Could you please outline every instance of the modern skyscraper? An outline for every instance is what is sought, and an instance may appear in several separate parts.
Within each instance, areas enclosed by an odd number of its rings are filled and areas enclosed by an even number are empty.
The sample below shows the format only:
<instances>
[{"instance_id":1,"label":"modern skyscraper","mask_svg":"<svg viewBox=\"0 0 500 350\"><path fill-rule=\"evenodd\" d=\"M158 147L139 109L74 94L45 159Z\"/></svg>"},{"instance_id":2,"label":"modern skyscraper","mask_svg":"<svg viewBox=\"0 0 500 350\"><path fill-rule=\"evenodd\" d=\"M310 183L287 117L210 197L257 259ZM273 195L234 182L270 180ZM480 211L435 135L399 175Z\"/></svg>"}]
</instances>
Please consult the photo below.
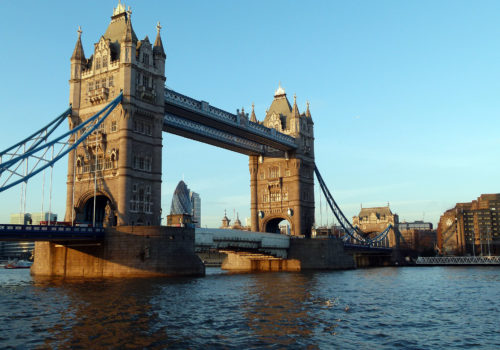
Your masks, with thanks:
<instances>
[{"instance_id":1,"label":"modern skyscraper","mask_svg":"<svg viewBox=\"0 0 500 350\"><path fill-rule=\"evenodd\" d=\"M190 191L190 198L192 206L192 211L193 221L195 225L195 227L200 228L201 226L201 199L199 194L193 191Z\"/></svg>"}]
</instances>

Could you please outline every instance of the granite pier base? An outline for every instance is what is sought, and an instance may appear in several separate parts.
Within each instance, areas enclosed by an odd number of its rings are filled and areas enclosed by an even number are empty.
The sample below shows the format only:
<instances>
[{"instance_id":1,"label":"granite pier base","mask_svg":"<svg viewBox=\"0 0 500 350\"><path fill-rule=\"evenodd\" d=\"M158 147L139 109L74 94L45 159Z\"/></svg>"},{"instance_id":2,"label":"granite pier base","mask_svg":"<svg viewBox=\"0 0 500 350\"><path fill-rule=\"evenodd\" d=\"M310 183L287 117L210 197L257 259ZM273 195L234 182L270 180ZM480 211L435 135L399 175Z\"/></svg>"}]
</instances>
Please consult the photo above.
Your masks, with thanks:
<instances>
[{"instance_id":1,"label":"granite pier base","mask_svg":"<svg viewBox=\"0 0 500 350\"><path fill-rule=\"evenodd\" d=\"M194 229L176 227L154 226L120 226L106 229L105 239L101 241L80 243L64 242L35 242L35 259L30 271L33 276L76 278L148 277L161 276L203 276L205 272L205 267L200 259L195 253L195 236Z\"/></svg>"}]
</instances>

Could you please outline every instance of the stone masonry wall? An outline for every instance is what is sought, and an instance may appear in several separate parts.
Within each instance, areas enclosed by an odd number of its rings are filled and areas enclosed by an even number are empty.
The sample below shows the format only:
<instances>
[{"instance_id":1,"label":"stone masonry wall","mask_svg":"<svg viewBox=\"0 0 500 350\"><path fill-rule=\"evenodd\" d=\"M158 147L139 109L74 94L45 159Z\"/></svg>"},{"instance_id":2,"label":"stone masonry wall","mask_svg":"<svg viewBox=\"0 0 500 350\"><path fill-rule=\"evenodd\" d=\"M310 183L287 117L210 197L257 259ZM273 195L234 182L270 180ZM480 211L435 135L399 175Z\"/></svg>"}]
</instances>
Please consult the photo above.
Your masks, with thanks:
<instances>
[{"instance_id":1,"label":"stone masonry wall","mask_svg":"<svg viewBox=\"0 0 500 350\"><path fill-rule=\"evenodd\" d=\"M314 269L350 269L355 268L355 265L353 257L345 252L342 242L337 239L291 239L288 258L300 260L301 266L301 270Z\"/></svg>"},{"instance_id":2,"label":"stone masonry wall","mask_svg":"<svg viewBox=\"0 0 500 350\"><path fill-rule=\"evenodd\" d=\"M194 229L171 227L149 226L121 226L107 230L105 240L99 245L68 245L45 242L37 242L35 248L35 261L31 270L32 274L38 276L50 276L78 278L129 277L171 276L178 275L204 275L205 268L202 262L194 252Z\"/></svg>"}]
</instances>

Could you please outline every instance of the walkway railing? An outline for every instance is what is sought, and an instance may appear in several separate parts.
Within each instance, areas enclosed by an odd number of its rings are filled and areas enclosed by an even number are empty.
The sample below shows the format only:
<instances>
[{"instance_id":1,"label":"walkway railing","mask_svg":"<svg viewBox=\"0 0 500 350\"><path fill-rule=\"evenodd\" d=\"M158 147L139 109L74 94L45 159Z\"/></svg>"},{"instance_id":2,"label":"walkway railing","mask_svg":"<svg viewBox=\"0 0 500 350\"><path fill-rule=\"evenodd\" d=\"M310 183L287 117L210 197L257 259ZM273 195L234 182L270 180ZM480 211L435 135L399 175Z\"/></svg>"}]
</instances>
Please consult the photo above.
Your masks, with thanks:
<instances>
[{"instance_id":1,"label":"walkway railing","mask_svg":"<svg viewBox=\"0 0 500 350\"><path fill-rule=\"evenodd\" d=\"M467 256L459 257L452 256L448 257L419 257L416 261L416 265L500 265L500 256Z\"/></svg>"},{"instance_id":2,"label":"walkway railing","mask_svg":"<svg viewBox=\"0 0 500 350\"><path fill-rule=\"evenodd\" d=\"M224 123L246 129L254 134L273 140L294 149L297 147L294 137L278 132L274 129L266 127L260 124L249 121L242 123L239 116L222 110L212 106L207 102L203 101L199 101L169 89L165 89L164 97L166 102L193 111Z\"/></svg>"},{"instance_id":3,"label":"walkway railing","mask_svg":"<svg viewBox=\"0 0 500 350\"><path fill-rule=\"evenodd\" d=\"M105 229L101 227L87 227L67 226L45 225L28 225L2 224L0 227L0 240L31 241L55 241L92 240L96 240L103 239L104 235Z\"/></svg>"}]
</instances>

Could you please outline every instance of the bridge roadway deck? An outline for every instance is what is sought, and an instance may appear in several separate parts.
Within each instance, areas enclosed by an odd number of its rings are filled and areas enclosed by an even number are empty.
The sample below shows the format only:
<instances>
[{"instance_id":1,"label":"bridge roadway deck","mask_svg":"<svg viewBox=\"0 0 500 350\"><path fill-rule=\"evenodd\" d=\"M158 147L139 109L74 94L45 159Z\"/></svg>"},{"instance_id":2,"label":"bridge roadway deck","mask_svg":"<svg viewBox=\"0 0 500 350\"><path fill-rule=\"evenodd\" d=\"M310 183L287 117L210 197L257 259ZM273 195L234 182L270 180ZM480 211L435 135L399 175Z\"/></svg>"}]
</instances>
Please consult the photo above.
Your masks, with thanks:
<instances>
[{"instance_id":1,"label":"bridge roadway deck","mask_svg":"<svg viewBox=\"0 0 500 350\"><path fill-rule=\"evenodd\" d=\"M227 229L195 228L195 245L197 250L201 251L214 249L219 250L252 250L272 255L276 257L286 258L290 244L290 237L285 235L237 230Z\"/></svg>"},{"instance_id":2,"label":"bridge roadway deck","mask_svg":"<svg viewBox=\"0 0 500 350\"><path fill-rule=\"evenodd\" d=\"M290 236L268 233L246 231L226 229L206 228L195 228L195 249L199 252L214 250L252 251L270 255L281 258L287 258L290 245ZM0 241L31 241L72 242L93 242L105 239L105 229L101 227L97 228L87 227L47 225L30 225L0 224ZM393 249L378 247L371 247L344 243L344 250L360 254L390 254Z\"/></svg>"}]
</instances>

